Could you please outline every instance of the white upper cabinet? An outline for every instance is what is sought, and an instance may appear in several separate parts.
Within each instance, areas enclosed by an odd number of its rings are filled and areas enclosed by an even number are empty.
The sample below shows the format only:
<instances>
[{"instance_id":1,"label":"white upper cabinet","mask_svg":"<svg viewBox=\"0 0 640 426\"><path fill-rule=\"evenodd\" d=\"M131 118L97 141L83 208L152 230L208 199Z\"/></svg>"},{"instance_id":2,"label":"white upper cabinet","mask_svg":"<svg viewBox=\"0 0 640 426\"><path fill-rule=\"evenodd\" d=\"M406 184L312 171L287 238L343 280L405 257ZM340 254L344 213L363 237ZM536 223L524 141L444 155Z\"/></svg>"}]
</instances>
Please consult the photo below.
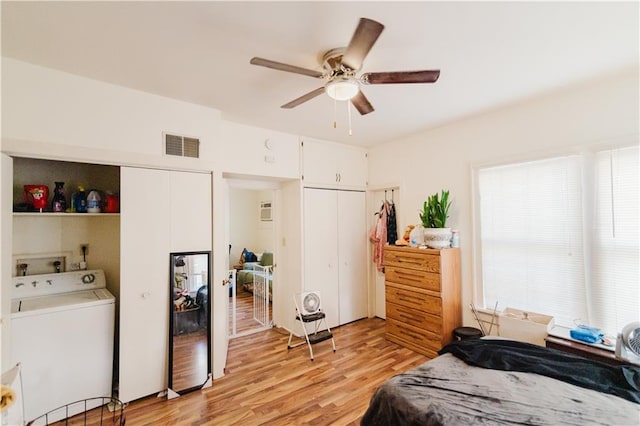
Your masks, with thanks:
<instances>
[{"instance_id":1,"label":"white upper cabinet","mask_svg":"<svg viewBox=\"0 0 640 426\"><path fill-rule=\"evenodd\" d=\"M303 139L302 144L302 154L303 182L305 186L311 186L346 189L366 189L367 181L367 155L364 149L341 144L310 139Z\"/></svg>"},{"instance_id":2,"label":"white upper cabinet","mask_svg":"<svg viewBox=\"0 0 640 426\"><path fill-rule=\"evenodd\" d=\"M170 208L171 248L171 252L190 251L206 251L211 250L212 240L212 207L211 174L201 173L192 173L171 171L169 183Z\"/></svg>"}]
</instances>

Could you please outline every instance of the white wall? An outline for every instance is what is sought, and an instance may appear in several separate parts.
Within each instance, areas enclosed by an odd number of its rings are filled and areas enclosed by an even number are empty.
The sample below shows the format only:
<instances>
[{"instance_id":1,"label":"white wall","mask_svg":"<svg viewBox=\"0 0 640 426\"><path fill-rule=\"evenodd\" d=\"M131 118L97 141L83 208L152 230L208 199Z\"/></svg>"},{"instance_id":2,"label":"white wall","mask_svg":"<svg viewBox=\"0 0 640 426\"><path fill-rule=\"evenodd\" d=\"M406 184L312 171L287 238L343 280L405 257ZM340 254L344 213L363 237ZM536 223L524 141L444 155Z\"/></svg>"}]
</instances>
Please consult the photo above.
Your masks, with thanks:
<instances>
[{"instance_id":1,"label":"white wall","mask_svg":"<svg viewBox=\"0 0 640 426\"><path fill-rule=\"evenodd\" d=\"M7 58L2 58L2 151L6 153L49 158L115 164L163 166L184 169L211 170L215 165L215 153L221 113L217 110L162 97L33 65ZM201 159L174 158L163 155L162 135L164 131L201 138Z\"/></svg>"},{"instance_id":2,"label":"white wall","mask_svg":"<svg viewBox=\"0 0 640 426\"><path fill-rule=\"evenodd\" d=\"M274 270L274 296L273 315L274 323L278 326L301 333L301 329L296 329L294 295L302 290L302 216L298 213L302 208L302 187L300 182L291 181L283 184L276 193L274 199L276 225L279 230L275 250L277 254L276 262L277 266Z\"/></svg>"},{"instance_id":3,"label":"white wall","mask_svg":"<svg viewBox=\"0 0 640 426\"><path fill-rule=\"evenodd\" d=\"M273 252L274 250L274 221L266 221L258 220L258 227L256 247L256 251L261 252L266 252L264 251ZM261 202L272 202L272 216L273 214L273 208L275 208L273 201L273 190L262 190L257 193L258 198L257 203L258 207Z\"/></svg>"},{"instance_id":4,"label":"white wall","mask_svg":"<svg viewBox=\"0 0 640 426\"><path fill-rule=\"evenodd\" d=\"M298 136L226 121L222 121L220 131L220 143L216 145L216 159L220 164L222 170L240 174L260 176L276 176L282 178L298 179L300 175L299 142Z\"/></svg>"},{"instance_id":5,"label":"white wall","mask_svg":"<svg viewBox=\"0 0 640 426\"><path fill-rule=\"evenodd\" d=\"M402 231L407 224L418 223L418 210L428 195L447 188L452 192L453 204L449 226L460 229L464 324L475 325L467 306L472 300L473 291L472 212L472 167L478 164L520 160L567 150L583 145L632 140L638 143L639 118L638 95L639 91L638 68L523 103L477 116L414 136L375 147L369 151L369 185L378 188L392 182L401 182L403 208L398 221L398 229Z\"/></svg>"},{"instance_id":6,"label":"white wall","mask_svg":"<svg viewBox=\"0 0 640 426\"><path fill-rule=\"evenodd\" d=\"M259 227L259 208L258 191L248 189L230 188L229 193L229 209L230 213L229 222L229 234L231 247L230 262L230 268L239 263L241 253L244 248L250 251L256 252L260 251L257 243L257 239Z\"/></svg>"}]
</instances>

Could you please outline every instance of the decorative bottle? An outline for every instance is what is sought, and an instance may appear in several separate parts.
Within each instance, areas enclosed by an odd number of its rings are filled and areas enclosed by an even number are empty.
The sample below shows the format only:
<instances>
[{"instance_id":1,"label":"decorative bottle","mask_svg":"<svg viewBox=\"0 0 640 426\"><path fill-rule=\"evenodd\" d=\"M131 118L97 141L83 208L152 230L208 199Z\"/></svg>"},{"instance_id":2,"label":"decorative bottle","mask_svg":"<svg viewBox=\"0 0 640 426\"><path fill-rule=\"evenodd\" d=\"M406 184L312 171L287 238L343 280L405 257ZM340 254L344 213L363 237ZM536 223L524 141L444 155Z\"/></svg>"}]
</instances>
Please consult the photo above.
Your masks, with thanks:
<instances>
[{"instance_id":1,"label":"decorative bottle","mask_svg":"<svg viewBox=\"0 0 640 426\"><path fill-rule=\"evenodd\" d=\"M64 194L63 185L64 187L64 182L55 182L55 187L52 202L51 208L53 212L65 212L66 208L66 198Z\"/></svg>"}]
</instances>

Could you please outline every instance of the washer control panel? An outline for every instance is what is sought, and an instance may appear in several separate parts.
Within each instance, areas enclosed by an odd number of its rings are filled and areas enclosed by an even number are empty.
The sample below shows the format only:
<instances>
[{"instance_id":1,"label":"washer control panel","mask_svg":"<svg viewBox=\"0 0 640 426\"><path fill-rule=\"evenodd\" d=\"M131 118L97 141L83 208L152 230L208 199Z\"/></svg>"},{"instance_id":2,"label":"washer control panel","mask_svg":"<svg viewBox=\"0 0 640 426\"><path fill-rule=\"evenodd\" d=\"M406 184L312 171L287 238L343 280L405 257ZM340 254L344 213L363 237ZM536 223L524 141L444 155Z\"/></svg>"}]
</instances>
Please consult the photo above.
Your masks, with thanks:
<instances>
[{"instance_id":1,"label":"washer control panel","mask_svg":"<svg viewBox=\"0 0 640 426\"><path fill-rule=\"evenodd\" d=\"M20 276L12 278L12 299L17 299L86 290L100 289L106 287L106 282L105 275L103 270L84 270L82 271L77 271L49 274Z\"/></svg>"}]
</instances>

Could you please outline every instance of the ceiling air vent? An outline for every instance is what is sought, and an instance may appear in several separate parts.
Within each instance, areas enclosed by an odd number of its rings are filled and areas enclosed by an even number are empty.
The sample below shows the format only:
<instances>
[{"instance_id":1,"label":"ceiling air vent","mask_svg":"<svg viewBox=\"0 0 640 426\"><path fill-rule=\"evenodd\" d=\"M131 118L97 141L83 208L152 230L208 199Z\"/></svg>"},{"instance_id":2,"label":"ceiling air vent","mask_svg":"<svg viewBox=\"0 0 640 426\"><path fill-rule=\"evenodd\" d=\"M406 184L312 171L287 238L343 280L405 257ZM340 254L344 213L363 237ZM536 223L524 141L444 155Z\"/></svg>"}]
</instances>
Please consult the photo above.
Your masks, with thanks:
<instances>
[{"instance_id":1,"label":"ceiling air vent","mask_svg":"<svg viewBox=\"0 0 640 426\"><path fill-rule=\"evenodd\" d=\"M199 139L195 138L169 134L165 134L165 154L168 155L179 156L184 157L199 158L199 146L200 142Z\"/></svg>"}]
</instances>

